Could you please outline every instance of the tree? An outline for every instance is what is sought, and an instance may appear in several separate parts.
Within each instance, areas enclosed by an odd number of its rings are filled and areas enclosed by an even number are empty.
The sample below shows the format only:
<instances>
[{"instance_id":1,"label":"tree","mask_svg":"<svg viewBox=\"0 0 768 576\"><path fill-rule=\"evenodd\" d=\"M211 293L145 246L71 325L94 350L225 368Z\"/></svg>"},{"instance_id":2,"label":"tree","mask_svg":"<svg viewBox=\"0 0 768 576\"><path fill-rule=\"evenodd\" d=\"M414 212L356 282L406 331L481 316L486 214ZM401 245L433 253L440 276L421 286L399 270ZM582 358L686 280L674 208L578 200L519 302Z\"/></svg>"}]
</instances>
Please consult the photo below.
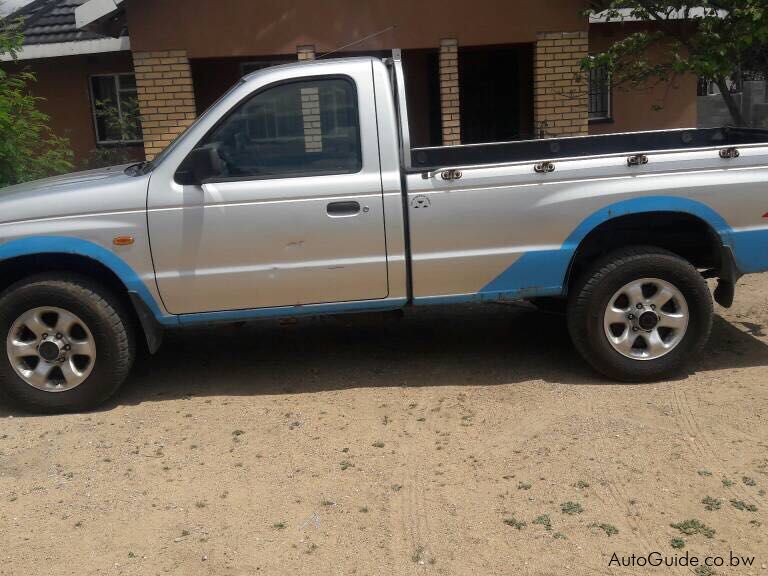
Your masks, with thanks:
<instances>
[{"instance_id":1,"label":"tree","mask_svg":"<svg viewBox=\"0 0 768 576\"><path fill-rule=\"evenodd\" d=\"M35 80L34 74L28 71L12 72L8 69L15 65L16 56L24 43L20 23L0 20L0 55L10 54L14 62L0 69L0 188L6 186L71 170L73 156L67 139L56 136L49 128L49 117L37 108L38 102L42 99L31 95L28 85Z\"/></svg>"},{"instance_id":2,"label":"tree","mask_svg":"<svg viewBox=\"0 0 768 576\"><path fill-rule=\"evenodd\" d=\"M590 2L590 13L601 12L610 22L647 21L653 25L641 30L636 29L601 53L583 60L582 67L587 70L600 67L607 69L613 86L627 85L634 87L645 85L649 82L671 82L677 76L689 73L713 82L717 85L735 124L741 126L745 124L741 110L727 82L742 69L760 62L766 68L768 40L768 3L764 0L698 0L691 6L681 1L610 0ZM662 58L652 59L647 55L653 46L663 46Z\"/></svg>"}]
</instances>

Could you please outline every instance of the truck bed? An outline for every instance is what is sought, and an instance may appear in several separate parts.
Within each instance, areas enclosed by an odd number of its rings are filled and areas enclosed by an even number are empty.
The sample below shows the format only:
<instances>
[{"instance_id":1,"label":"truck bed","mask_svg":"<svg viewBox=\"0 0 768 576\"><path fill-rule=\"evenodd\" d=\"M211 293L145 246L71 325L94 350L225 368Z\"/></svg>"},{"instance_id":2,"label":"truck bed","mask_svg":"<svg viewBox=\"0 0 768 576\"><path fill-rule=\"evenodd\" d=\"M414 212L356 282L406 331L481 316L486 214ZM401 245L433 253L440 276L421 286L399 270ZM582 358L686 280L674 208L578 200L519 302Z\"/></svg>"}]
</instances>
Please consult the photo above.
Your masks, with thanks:
<instances>
[{"instance_id":1,"label":"truck bed","mask_svg":"<svg viewBox=\"0 0 768 576\"><path fill-rule=\"evenodd\" d=\"M720 128L668 130L535 140L442 147L425 147L411 149L412 171L432 170L443 167L509 163L624 154L634 154L718 147L733 147L741 145L768 144L768 129L725 127Z\"/></svg>"}]
</instances>

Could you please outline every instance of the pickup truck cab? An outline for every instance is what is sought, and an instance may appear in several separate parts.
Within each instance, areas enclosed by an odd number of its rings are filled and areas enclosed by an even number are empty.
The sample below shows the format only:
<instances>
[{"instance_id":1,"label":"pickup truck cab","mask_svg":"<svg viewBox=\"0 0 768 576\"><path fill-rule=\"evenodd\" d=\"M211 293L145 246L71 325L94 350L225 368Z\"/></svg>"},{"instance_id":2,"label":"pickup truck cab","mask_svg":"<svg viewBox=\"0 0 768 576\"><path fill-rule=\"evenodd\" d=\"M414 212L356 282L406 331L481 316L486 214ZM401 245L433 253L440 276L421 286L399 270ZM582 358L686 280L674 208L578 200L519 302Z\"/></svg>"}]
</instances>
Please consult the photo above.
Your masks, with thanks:
<instances>
[{"instance_id":1,"label":"pickup truck cab","mask_svg":"<svg viewBox=\"0 0 768 576\"><path fill-rule=\"evenodd\" d=\"M566 309L574 345L596 369L615 381L659 380L679 370L707 341L714 312L706 278L718 278L715 300L729 307L740 275L768 270L768 131L744 129L680 130L434 148L411 148L403 71L397 51L391 59L353 58L277 66L246 76L152 162L57 177L0 190L0 336L6 347L0 355L0 387L14 402L31 411L56 412L94 408L115 392L129 373L139 341L155 352L164 331L199 324L288 316L395 310L410 306L523 299Z\"/></svg>"}]
</instances>

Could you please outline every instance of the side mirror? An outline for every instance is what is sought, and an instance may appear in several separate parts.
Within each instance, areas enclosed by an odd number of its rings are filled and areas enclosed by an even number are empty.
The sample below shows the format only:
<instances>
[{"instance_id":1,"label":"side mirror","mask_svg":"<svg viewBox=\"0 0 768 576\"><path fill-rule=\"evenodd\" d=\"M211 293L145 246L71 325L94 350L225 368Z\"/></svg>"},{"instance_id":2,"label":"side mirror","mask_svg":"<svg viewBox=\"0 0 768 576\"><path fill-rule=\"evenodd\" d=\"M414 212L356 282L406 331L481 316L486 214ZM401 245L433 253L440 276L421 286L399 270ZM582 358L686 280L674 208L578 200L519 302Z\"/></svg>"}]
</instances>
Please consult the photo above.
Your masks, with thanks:
<instances>
[{"instance_id":1,"label":"side mirror","mask_svg":"<svg viewBox=\"0 0 768 576\"><path fill-rule=\"evenodd\" d=\"M176 182L183 185L201 185L212 178L223 175L223 162L217 150L214 146L203 146L192 150L176 172L175 177Z\"/></svg>"}]
</instances>

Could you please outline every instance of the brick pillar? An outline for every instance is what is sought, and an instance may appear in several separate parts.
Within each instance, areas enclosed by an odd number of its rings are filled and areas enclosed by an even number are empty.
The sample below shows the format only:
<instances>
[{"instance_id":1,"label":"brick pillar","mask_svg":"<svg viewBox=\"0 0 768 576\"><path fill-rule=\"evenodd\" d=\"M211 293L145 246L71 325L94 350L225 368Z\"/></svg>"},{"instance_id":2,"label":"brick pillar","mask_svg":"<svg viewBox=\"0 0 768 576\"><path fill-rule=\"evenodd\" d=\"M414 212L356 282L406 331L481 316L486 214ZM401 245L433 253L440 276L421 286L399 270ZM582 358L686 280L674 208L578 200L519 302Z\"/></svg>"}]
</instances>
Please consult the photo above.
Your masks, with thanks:
<instances>
[{"instance_id":1,"label":"brick pillar","mask_svg":"<svg viewBox=\"0 0 768 576\"><path fill-rule=\"evenodd\" d=\"M169 144L174 138L191 124L196 117L196 106L189 60L185 50L174 50L155 52L135 52L133 56L146 158L151 160Z\"/></svg>"},{"instance_id":2,"label":"brick pillar","mask_svg":"<svg viewBox=\"0 0 768 576\"><path fill-rule=\"evenodd\" d=\"M534 107L537 134L541 137L553 137L583 135L588 134L588 87L586 78L581 74L580 61L588 55L588 32L556 32L538 34L535 53Z\"/></svg>"},{"instance_id":3,"label":"brick pillar","mask_svg":"<svg viewBox=\"0 0 768 576\"><path fill-rule=\"evenodd\" d=\"M319 89L315 87L308 88L301 88L301 93L302 113L304 128L305 151L308 153L319 152L323 152L322 129L320 110L320 102Z\"/></svg>"},{"instance_id":4,"label":"brick pillar","mask_svg":"<svg viewBox=\"0 0 768 576\"><path fill-rule=\"evenodd\" d=\"M314 60L316 56L315 49L315 45L304 45L297 47L297 57L299 61Z\"/></svg>"},{"instance_id":5,"label":"brick pillar","mask_svg":"<svg viewBox=\"0 0 768 576\"><path fill-rule=\"evenodd\" d=\"M460 100L459 91L458 46L457 39L442 39L440 47L439 66L441 105L442 129L442 142L444 146L461 144Z\"/></svg>"}]
</instances>

